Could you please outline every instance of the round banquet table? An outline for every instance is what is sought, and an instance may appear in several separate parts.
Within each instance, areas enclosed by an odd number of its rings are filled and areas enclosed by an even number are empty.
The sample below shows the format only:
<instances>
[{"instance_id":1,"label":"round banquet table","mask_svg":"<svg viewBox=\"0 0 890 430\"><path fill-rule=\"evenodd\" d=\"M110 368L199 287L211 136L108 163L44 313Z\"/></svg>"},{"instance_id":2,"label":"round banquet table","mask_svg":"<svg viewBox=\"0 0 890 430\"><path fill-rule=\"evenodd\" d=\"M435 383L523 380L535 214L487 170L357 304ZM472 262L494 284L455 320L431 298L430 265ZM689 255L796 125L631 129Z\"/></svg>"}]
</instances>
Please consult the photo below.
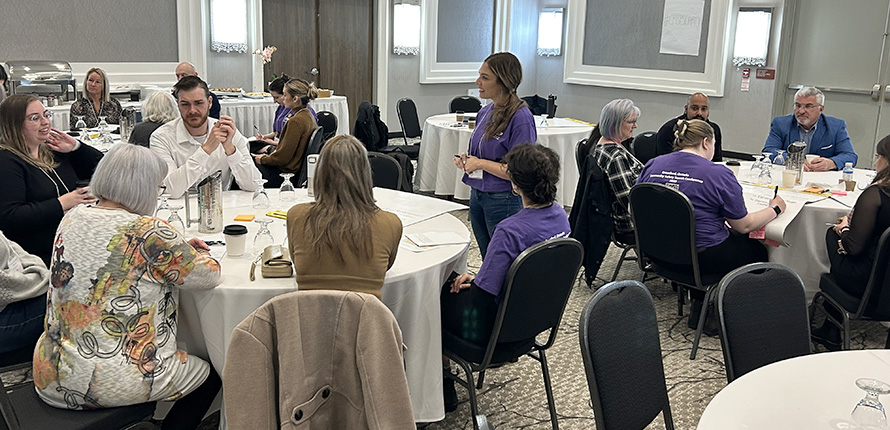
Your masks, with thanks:
<instances>
[{"instance_id":1,"label":"round banquet table","mask_svg":"<svg viewBox=\"0 0 890 430\"><path fill-rule=\"evenodd\" d=\"M890 381L890 350L856 350L812 354L776 362L752 371L738 378L721 390L707 406L697 426L697 430L802 429L855 429L850 413L866 393L855 385L855 380L861 378L872 378L886 382ZM882 396L880 400L887 407L890 397Z\"/></svg>"},{"instance_id":2,"label":"round banquet table","mask_svg":"<svg viewBox=\"0 0 890 430\"><path fill-rule=\"evenodd\" d=\"M422 139L415 178L415 183L421 191L433 192L438 195L452 195L458 199L469 200L470 188L461 181L464 174L453 165L452 159L455 154L466 152L472 132L467 126L453 127L456 123L455 114L442 114L428 117L423 125ZM578 141L589 136L593 127L561 118L551 118L544 126L540 117L535 117L538 144L548 147L556 152L561 162L556 201L564 205L570 205L573 200L579 175L575 160L575 147Z\"/></svg>"},{"instance_id":3,"label":"round banquet table","mask_svg":"<svg viewBox=\"0 0 890 430\"><path fill-rule=\"evenodd\" d=\"M875 175L874 170L854 169L854 178L857 182L857 189L844 197L829 198L805 204L803 208L785 230L785 239L789 246L767 247L770 262L784 264L797 272L806 286L806 297L808 304L819 290L819 280L822 274L830 271L830 265L825 243L825 235L830 223L836 223L838 217L847 215L862 191ZM804 172L802 183L812 182L826 184L836 184L842 176L841 171L831 171L827 172ZM781 181L781 168L774 166L771 185L778 185ZM752 162L742 162L740 177L745 178L745 172L749 171ZM785 194L784 189L779 195Z\"/></svg>"},{"instance_id":4,"label":"round banquet table","mask_svg":"<svg viewBox=\"0 0 890 430\"><path fill-rule=\"evenodd\" d=\"M442 386L441 323L439 299L440 287L452 271L463 272L466 268L469 233L464 223L449 214L445 213L404 227L404 234L430 232L455 232L465 239L466 243L442 246L422 252L413 252L401 246L393 267L387 271L382 292L382 300L393 313L399 323L406 348L404 358L415 420L419 422L437 421L444 418ZM201 291L181 291L180 296L178 339L182 348L190 353L209 358L215 369L222 375L230 336L236 325L270 298L299 289L294 278L262 279L259 266L256 270L256 280L251 282L248 276L252 260L251 245L259 226L256 222L243 223L249 229L245 254L237 258L223 256L220 261L222 271L220 285L213 289ZM279 203L277 189L267 189L272 204L270 209L255 209L251 207L252 192L225 191L223 202L223 218L227 226L237 214L256 214L258 219L275 219L269 227L277 244L286 240L286 220L264 217L266 212L276 209L285 210L294 204L311 201L306 195L306 189L297 189L297 202ZM442 201L428 197L375 188L375 197L382 208L399 208L409 211L423 199ZM200 234L193 223L186 236L218 241L222 234ZM458 204L443 202L459 208Z\"/></svg>"}]
</instances>

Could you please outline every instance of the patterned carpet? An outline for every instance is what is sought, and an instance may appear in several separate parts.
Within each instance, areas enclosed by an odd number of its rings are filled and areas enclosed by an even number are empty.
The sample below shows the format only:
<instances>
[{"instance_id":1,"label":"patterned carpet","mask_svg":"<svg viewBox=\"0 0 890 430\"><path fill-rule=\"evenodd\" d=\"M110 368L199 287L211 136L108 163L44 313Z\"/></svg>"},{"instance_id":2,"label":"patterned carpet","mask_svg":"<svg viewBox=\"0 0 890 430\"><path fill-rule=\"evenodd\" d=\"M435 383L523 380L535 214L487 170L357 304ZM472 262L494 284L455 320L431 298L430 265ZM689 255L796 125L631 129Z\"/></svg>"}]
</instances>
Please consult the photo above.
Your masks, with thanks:
<instances>
[{"instance_id":1,"label":"patterned carpet","mask_svg":"<svg viewBox=\"0 0 890 430\"><path fill-rule=\"evenodd\" d=\"M660 331L666 379L676 429L694 429L710 399L725 386L726 382L719 339L715 337L703 337L696 361L688 359L694 332L686 326L686 317L678 317L676 313L676 295L669 285L658 279L646 283L654 298ZM539 362L524 356L517 363L486 371L485 384L479 392L479 410L499 429L550 429L549 417ZM571 294L555 345L547 352L560 428L566 429L591 429L595 427L578 338L578 327L581 309L595 292L579 281ZM852 349L883 348L887 330L875 322L852 322ZM442 421L419 426L430 430L449 429L472 429L466 391L458 386L459 407ZM603 277L610 276L621 253L613 246L607 255L600 272ZM622 267L617 279L639 279L640 272L635 262L627 262ZM2 375L4 383L28 381L31 372L7 372ZM468 261L470 271L477 271L481 262L478 248L473 240ZM199 429L210 430L218 427L218 412L206 418ZM451 213L468 224L466 210ZM660 415L649 429L664 429Z\"/></svg>"}]
</instances>

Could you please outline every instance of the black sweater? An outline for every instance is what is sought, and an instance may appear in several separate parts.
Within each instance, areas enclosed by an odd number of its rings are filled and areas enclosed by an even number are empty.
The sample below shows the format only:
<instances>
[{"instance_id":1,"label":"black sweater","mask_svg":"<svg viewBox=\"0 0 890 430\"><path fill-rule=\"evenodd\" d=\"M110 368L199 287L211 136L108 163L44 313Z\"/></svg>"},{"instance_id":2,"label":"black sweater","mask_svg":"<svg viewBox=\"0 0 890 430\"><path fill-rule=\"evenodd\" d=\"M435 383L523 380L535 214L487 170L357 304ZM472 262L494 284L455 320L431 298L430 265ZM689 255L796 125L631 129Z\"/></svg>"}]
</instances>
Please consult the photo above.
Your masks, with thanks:
<instances>
[{"instance_id":1,"label":"black sweater","mask_svg":"<svg viewBox=\"0 0 890 430\"><path fill-rule=\"evenodd\" d=\"M44 172L28 163L10 151L0 149L0 180L2 184L0 195L0 228L7 238L18 243L28 252L38 256L49 266L55 232L64 214L58 197L74 190L77 181L90 179L95 168L102 156L101 152L87 145L82 145L79 149L70 153L52 153L59 165L54 169L63 183L55 184L58 180L52 171Z\"/></svg>"}]
</instances>

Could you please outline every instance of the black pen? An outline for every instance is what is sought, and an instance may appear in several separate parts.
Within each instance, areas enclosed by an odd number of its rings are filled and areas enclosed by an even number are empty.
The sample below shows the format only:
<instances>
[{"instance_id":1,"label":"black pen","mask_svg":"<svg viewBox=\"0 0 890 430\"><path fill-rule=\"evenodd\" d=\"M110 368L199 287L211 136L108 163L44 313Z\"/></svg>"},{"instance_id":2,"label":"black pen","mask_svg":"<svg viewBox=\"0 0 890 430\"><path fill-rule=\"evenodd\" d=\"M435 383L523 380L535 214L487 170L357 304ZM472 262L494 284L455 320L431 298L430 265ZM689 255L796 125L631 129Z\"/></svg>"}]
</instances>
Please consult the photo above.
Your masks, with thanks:
<instances>
[{"instance_id":1,"label":"black pen","mask_svg":"<svg viewBox=\"0 0 890 430\"><path fill-rule=\"evenodd\" d=\"M779 186L777 186L779 185L775 186L774 198L778 197L777 196L778 190L779 190Z\"/></svg>"}]
</instances>

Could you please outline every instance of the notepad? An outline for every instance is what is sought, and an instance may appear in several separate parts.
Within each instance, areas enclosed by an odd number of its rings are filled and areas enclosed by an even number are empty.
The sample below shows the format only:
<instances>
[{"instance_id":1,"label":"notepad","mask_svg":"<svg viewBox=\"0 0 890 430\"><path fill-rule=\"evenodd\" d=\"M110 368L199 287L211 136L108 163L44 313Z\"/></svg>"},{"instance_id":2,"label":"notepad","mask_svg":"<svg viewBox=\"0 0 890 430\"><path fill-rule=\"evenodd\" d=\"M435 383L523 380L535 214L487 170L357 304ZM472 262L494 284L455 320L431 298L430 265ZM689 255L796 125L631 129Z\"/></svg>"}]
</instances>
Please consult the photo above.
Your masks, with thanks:
<instances>
[{"instance_id":1,"label":"notepad","mask_svg":"<svg viewBox=\"0 0 890 430\"><path fill-rule=\"evenodd\" d=\"M452 231L445 232L436 232L414 233L405 235L406 239L418 246L425 247L458 244L465 244L469 241L457 233Z\"/></svg>"}]
</instances>

